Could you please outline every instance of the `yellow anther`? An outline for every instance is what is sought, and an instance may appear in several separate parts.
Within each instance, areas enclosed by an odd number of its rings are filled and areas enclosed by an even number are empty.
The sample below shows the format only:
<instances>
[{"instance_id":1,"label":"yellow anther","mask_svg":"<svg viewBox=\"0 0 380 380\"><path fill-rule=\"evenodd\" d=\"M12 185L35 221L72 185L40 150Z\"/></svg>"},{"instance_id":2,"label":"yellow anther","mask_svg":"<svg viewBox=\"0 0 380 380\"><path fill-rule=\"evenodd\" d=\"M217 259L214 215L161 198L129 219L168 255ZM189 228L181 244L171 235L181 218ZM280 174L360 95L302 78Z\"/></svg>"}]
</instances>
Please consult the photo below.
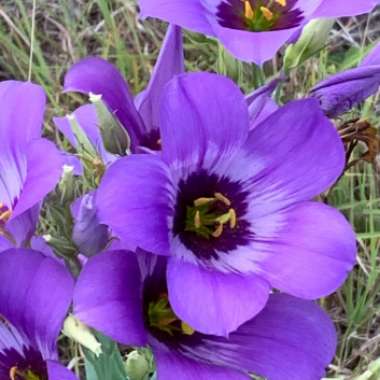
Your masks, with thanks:
<instances>
[{"instance_id":1,"label":"yellow anther","mask_svg":"<svg viewBox=\"0 0 380 380\"><path fill-rule=\"evenodd\" d=\"M222 235L223 231L223 225L224 224L220 223L215 230L211 235L215 238L219 238Z\"/></svg>"},{"instance_id":2,"label":"yellow anther","mask_svg":"<svg viewBox=\"0 0 380 380\"><path fill-rule=\"evenodd\" d=\"M273 18L273 14L267 7L263 6L261 6L260 9L264 17L267 21L271 21Z\"/></svg>"},{"instance_id":3,"label":"yellow anther","mask_svg":"<svg viewBox=\"0 0 380 380\"><path fill-rule=\"evenodd\" d=\"M214 193L215 198L223 203L227 206L231 206L231 201L226 197L222 194L220 193Z\"/></svg>"},{"instance_id":4,"label":"yellow anther","mask_svg":"<svg viewBox=\"0 0 380 380\"><path fill-rule=\"evenodd\" d=\"M7 222L10 218L12 214L12 211L8 209L8 210L0 214L0 222Z\"/></svg>"},{"instance_id":5,"label":"yellow anther","mask_svg":"<svg viewBox=\"0 0 380 380\"><path fill-rule=\"evenodd\" d=\"M197 199L193 202L193 203L195 207L199 207L212 202L216 200L213 198L202 197Z\"/></svg>"},{"instance_id":6,"label":"yellow anther","mask_svg":"<svg viewBox=\"0 0 380 380\"><path fill-rule=\"evenodd\" d=\"M181 324L181 329L183 333L183 334L191 336L192 335L195 333L195 330L190 326L186 323L182 321Z\"/></svg>"},{"instance_id":7,"label":"yellow anther","mask_svg":"<svg viewBox=\"0 0 380 380\"><path fill-rule=\"evenodd\" d=\"M201 211L197 210L194 217L194 225L198 230L202 225L201 219L200 215L200 212Z\"/></svg>"},{"instance_id":8,"label":"yellow anther","mask_svg":"<svg viewBox=\"0 0 380 380\"><path fill-rule=\"evenodd\" d=\"M249 0L243 0L244 2L244 14L245 18L249 19L253 19L254 17L254 11L251 4Z\"/></svg>"},{"instance_id":9,"label":"yellow anther","mask_svg":"<svg viewBox=\"0 0 380 380\"><path fill-rule=\"evenodd\" d=\"M232 207L229 211L230 218L229 221L230 228L232 229L236 228L237 224L237 217L236 212Z\"/></svg>"},{"instance_id":10,"label":"yellow anther","mask_svg":"<svg viewBox=\"0 0 380 380\"><path fill-rule=\"evenodd\" d=\"M274 1L283 7L285 7L287 4L287 0L276 0Z\"/></svg>"}]
</instances>

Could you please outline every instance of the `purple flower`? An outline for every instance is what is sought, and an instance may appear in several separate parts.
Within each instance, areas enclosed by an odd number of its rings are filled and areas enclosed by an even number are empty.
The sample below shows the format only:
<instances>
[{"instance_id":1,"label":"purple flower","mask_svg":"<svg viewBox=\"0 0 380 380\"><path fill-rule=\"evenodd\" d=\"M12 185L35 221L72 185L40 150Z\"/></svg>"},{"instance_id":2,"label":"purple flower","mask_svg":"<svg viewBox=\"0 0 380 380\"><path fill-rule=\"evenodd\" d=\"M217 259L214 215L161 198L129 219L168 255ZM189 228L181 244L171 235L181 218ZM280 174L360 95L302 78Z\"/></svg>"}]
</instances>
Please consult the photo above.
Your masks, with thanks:
<instances>
[{"instance_id":1,"label":"purple flower","mask_svg":"<svg viewBox=\"0 0 380 380\"><path fill-rule=\"evenodd\" d=\"M316 100L293 101L272 114L249 132L248 107L243 95L233 82L219 75L204 73L179 75L167 85L161 100L160 128L162 136L162 151L160 155L140 154L122 158L110 167L104 176L97 193L97 208L100 222L110 226L125 248L134 251L138 247L153 254L170 256L167 269L169 300L177 315L197 330L209 334L226 335L259 312L266 303L271 287L302 298L313 299L329 294L341 285L355 262L355 237L350 226L342 215L330 207L310 200L331 186L341 174L345 163L343 143L331 123L323 114Z\"/></svg>"},{"instance_id":2,"label":"purple flower","mask_svg":"<svg viewBox=\"0 0 380 380\"><path fill-rule=\"evenodd\" d=\"M73 65L66 75L64 82L64 88L66 92L71 91L99 94L121 123L127 130L131 138L132 148L134 152L142 147L154 150L160 150L160 134L158 126L158 108L160 95L165 84L175 75L183 72L184 68L181 31L178 27L170 26L153 73L147 88L134 99L124 79L116 67L101 58L93 57L86 58ZM94 109L90 106L85 106L88 108L78 110L87 121L96 117ZM96 121L84 123L93 129L96 125Z\"/></svg>"},{"instance_id":3,"label":"purple flower","mask_svg":"<svg viewBox=\"0 0 380 380\"><path fill-rule=\"evenodd\" d=\"M251 61L260 64L273 57L278 49L304 26L310 19L325 17L330 18L355 15L368 12L377 4L379 4L379 0L291 0L264 0L260 1L254 0L139 0L142 18L155 17L176 25L217 38L229 51L239 59L246 61Z\"/></svg>"},{"instance_id":4,"label":"purple flower","mask_svg":"<svg viewBox=\"0 0 380 380\"><path fill-rule=\"evenodd\" d=\"M350 110L356 105L362 102L370 96L376 93L380 86L380 60L379 56L380 48L380 44L369 54L359 67L336 74L317 84L310 92L310 96L317 98L320 102L322 109L328 117L336 117Z\"/></svg>"},{"instance_id":5,"label":"purple flower","mask_svg":"<svg viewBox=\"0 0 380 380\"><path fill-rule=\"evenodd\" d=\"M249 379L248 372L253 372L266 377L271 380L316 380L323 376L325 368L333 358L336 346L336 336L332 322L322 310L312 302L281 294L271 295L266 306L260 314L247 322L227 337L221 337L203 334L194 330L177 316L170 305L166 280L166 259L143 254L136 254L125 251L114 251L101 254L89 260L78 279L74 292L73 302L75 315L78 319L123 344L137 346L148 345L152 348L156 362L158 379L173 380L190 380L196 378L202 380L238 380ZM185 301L192 295L183 292L182 296ZM188 282L187 287L195 287L197 283Z\"/></svg>"},{"instance_id":6,"label":"purple flower","mask_svg":"<svg viewBox=\"0 0 380 380\"><path fill-rule=\"evenodd\" d=\"M54 145L50 142L41 138L45 105L45 95L41 87L28 82L6 81L0 83L0 224L0 250L10 245L22 246L25 241L29 240L34 231L38 213L38 205L43 199L56 185L60 177L62 169L62 157ZM43 160L40 153L43 152Z\"/></svg>"},{"instance_id":7,"label":"purple flower","mask_svg":"<svg viewBox=\"0 0 380 380\"><path fill-rule=\"evenodd\" d=\"M108 227L99 223L95 203L96 192L93 191L77 199L73 204L71 208L74 219L73 240L81 252L86 256L92 256L100 252L105 248L109 241L109 236Z\"/></svg>"},{"instance_id":8,"label":"purple flower","mask_svg":"<svg viewBox=\"0 0 380 380\"><path fill-rule=\"evenodd\" d=\"M59 363L56 342L65 316L71 302L74 283L70 275L62 265L36 251L21 249L11 249L0 254L0 276L1 280L0 295L0 379L76 380L73 374Z\"/></svg>"}]
</instances>

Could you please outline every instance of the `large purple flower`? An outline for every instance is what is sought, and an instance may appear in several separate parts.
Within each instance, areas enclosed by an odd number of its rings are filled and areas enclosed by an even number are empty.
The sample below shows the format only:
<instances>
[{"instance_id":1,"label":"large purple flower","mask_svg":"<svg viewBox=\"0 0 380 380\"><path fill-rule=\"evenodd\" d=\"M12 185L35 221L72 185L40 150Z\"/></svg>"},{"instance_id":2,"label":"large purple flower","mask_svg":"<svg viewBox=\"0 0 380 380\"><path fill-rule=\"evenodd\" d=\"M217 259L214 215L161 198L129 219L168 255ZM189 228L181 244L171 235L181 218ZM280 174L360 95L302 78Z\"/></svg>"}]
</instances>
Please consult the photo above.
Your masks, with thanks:
<instances>
[{"instance_id":1,"label":"large purple flower","mask_svg":"<svg viewBox=\"0 0 380 380\"><path fill-rule=\"evenodd\" d=\"M301 298L313 299L329 294L342 284L355 261L355 237L350 226L341 214L328 206L310 200L333 184L342 172L345 161L343 145L334 127L321 111L316 100L293 101L272 114L249 132L249 121L247 104L241 92L229 79L215 74L193 73L176 77L167 86L161 101L160 127L162 135L162 151L160 155L141 154L122 158L110 167L103 178L97 194L97 204L100 222L109 225L127 249L134 250L138 247L153 254L170 256L167 270L169 299L177 315L197 330L206 333L226 335L259 312L265 306L271 286Z\"/></svg>"},{"instance_id":2,"label":"large purple flower","mask_svg":"<svg viewBox=\"0 0 380 380\"><path fill-rule=\"evenodd\" d=\"M282 294L271 295L265 308L258 316L248 321L227 337L221 337L203 334L195 331L178 317L171 307L168 297L165 268L166 258L142 254L136 254L125 251L113 251L101 254L89 260L79 278L74 291L74 314L81 321L124 344L138 346L149 344L153 351L156 361L158 379L171 380L238 380L249 379L248 372L259 374L271 380L316 380L323 376L325 368L333 357L336 346L336 336L332 322L322 310L311 301L306 301ZM196 286L196 283L188 283L188 288ZM186 301L188 294L183 292L182 296Z\"/></svg>"},{"instance_id":3,"label":"large purple flower","mask_svg":"<svg viewBox=\"0 0 380 380\"><path fill-rule=\"evenodd\" d=\"M29 239L34 231L38 213L38 205L47 194L54 188L60 177L62 169L62 157L54 145L45 139L41 138L45 105L45 95L42 88L31 83L12 81L0 82L0 248L10 244L20 246ZM43 160L40 156L43 151Z\"/></svg>"},{"instance_id":4,"label":"large purple flower","mask_svg":"<svg viewBox=\"0 0 380 380\"><path fill-rule=\"evenodd\" d=\"M350 110L355 106L377 92L380 87L380 44L378 44L368 56L363 61L357 68L350 69L337 74L333 75L317 84L310 92L310 95L318 99L324 112L330 117L336 117Z\"/></svg>"},{"instance_id":5,"label":"large purple flower","mask_svg":"<svg viewBox=\"0 0 380 380\"><path fill-rule=\"evenodd\" d=\"M160 95L165 84L175 75L184 72L184 67L181 30L177 27L170 25L150 81L146 90L141 93L134 99L124 79L116 67L101 58L95 57L86 58L73 65L65 76L64 85L65 92L72 91L99 94L120 122L127 130L131 138L133 153L142 147L154 150L160 150L160 134L158 126L158 107ZM94 119L95 111L91 106L85 106L78 114L88 127L96 128L96 123L90 121ZM67 134L67 124L65 128L64 120L56 119L63 132ZM91 132L92 136L96 132Z\"/></svg>"},{"instance_id":6,"label":"large purple flower","mask_svg":"<svg viewBox=\"0 0 380 380\"><path fill-rule=\"evenodd\" d=\"M311 19L325 17L336 17L349 16L368 12L377 4L379 4L379 0L261 0L139 0L142 17L156 17L177 25L218 38L225 47L234 55L241 60L254 62L260 64L273 57L278 49L304 25Z\"/></svg>"},{"instance_id":7,"label":"large purple flower","mask_svg":"<svg viewBox=\"0 0 380 380\"><path fill-rule=\"evenodd\" d=\"M63 266L54 260L36 251L20 249L11 249L0 254L0 276L1 280L0 295L0 379L25 380L75 380L75 376L58 362L58 355L56 343L64 318L71 302L74 282L70 275Z\"/></svg>"}]
</instances>

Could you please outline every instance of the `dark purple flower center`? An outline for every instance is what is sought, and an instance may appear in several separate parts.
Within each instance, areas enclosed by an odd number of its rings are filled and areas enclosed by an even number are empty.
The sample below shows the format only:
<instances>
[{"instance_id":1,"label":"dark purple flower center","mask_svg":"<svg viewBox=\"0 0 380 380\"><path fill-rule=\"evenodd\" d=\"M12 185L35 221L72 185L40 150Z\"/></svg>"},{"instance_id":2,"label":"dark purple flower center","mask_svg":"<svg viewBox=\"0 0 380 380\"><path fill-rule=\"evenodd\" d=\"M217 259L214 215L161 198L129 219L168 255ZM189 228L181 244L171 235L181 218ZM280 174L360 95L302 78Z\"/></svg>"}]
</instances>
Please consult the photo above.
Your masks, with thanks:
<instances>
[{"instance_id":1,"label":"dark purple flower center","mask_svg":"<svg viewBox=\"0 0 380 380\"><path fill-rule=\"evenodd\" d=\"M5 339L4 343L0 341L0 379L19 380L48 380L48 376L46 364L40 352L20 341L20 337L15 335L16 330L0 315L0 329L7 329L5 336L14 337L11 339ZM7 346L3 350L1 346ZM17 345L14 344L18 341ZM9 348L7 345L9 342Z\"/></svg>"},{"instance_id":2,"label":"dark purple flower center","mask_svg":"<svg viewBox=\"0 0 380 380\"><path fill-rule=\"evenodd\" d=\"M160 133L158 129L153 129L155 130L152 130L148 133L140 137L140 147L147 148L150 150L155 151L160 151L162 148L161 144Z\"/></svg>"},{"instance_id":3,"label":"dark purple flower center","mask_svg":"<svg viewBox=\"0 0 380 380\"><path fill-rule=\"evenodd\" d=\"M191 327L182 321L180 319L174 312L168 300L168 293L166 279L166 264L160 266L156 266L153 274L144 280L143 298L145 322L147 327L151 334L161 341L166 342L172 342L180 340L184 337L193 335L195 332Z\"/></svg>"},{"instance_id":4,"label":"dark purple flower center","mask_svg":"<svg viewBox=\"0 0 380 380\"><path fill-rule=\"evenodd\" d=\"M217 14L218 20L221 26L229 28L252 31L256 32L287 29L299 26L303 20L303 11L296 7L298 0L223 0L218 7Z\"/></svg>"},{"instance_id":5,"label":"dark purple flower center","mask_svg":"<svg viewBox=\"0 0 380 380\"><path fill-rule=\"evenodd\" d=\"M247 208L247 193L242 190L240 185L225 178L220 178L215 175L209 175L204 169L190 175L186 180L182 180L179 185L173 228L174 235L179 237L183 244L195 254L199 259L208 260L212 258L218 258L218 251L228 252L248 243L251 237L249 229L249 224L245 219Z\"/></svg>"}]
</instances>

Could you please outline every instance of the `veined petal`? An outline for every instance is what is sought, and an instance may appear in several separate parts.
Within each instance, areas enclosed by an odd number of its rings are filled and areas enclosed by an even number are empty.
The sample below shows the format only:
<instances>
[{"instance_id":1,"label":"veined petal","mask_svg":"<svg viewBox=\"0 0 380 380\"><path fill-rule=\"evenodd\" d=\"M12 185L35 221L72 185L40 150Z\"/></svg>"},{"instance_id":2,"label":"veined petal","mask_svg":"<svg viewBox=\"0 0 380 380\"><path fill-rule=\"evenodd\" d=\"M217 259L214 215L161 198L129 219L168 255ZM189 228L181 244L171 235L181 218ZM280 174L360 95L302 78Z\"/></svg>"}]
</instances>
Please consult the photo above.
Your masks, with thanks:
<instances>
[{"instance_id":1,"label":"veined petal","mask_svg":"<svg viewBox=\"0 0 380 380\"><path fill-rule=\"evenodd\" d=\"M353 16L370 12L376 5L380 4L380 0L364 0L356 1L338 0L334 0L333 4L330 0L323 0L321 4L317 9L313 15L313 18L324 18L346 17Z\"/></svg>"},{"instance_id":2,"label":"veined petal","mask_svg":"<svg viewBox=\"0 0 380 380\"><path fill-rule=\"evenodd\" d=\"M153 351L157 367L157 379L174 380L178 380L180 375L181 380L247 380L251 378L247 375L232 369L220 367L214 365L206 364L186 358L185 356L178 354L174 351L173 352L156 349Z\"/></svg>"},{"instance_id":3,"label":"veined petal","mask_svg":"<svg viewBox=\"0 0 380 380\"><path fill-rule=\"evenodd\" d=\"M11 249L0 254L0 275L2 282L0 289L0 313L21 333L27 337L30 341L42 354L45 359L57 359L56 342L63 322L71 302L73 286L73 280L67 270L54 260L45 256L38 252L24 249Z\"/></svg>"},{"instance_id":4,"label":"veined petal","mask_svg":"<svg viewBox=\"0 0 380 380\"><path fill-rule=\"evenodd\" d=\"M79 277L75 288L73 300L75 315L79 320L121 343L141 346L147 344L147 334L144 327L142 296L142 281L138 264L135 254L124 251L110 251L98 255L89 260L83 269Z\"/></svg>"},{"instance_id":5,"label":"veined petal","mask_svg":"<svg viewBox=\"0 0 380 380\"><path fill-rule=\"evenodd\" d=\"M243 95L240 90L231 80L219 75L206 73L192 73L178 76L168 84L161 100L161 114L162 158L172 167L174 172L185 174L195 169L203 167L211 170L217 168L219 170L231 160L234 154L245 141L248 133L248 110Z\"/></svg>"},{"instance_id":6,"label":"veined petal","mask_svg":"<svg viewBox=\"0 0 380 380\"><path fill-rule=\"evenodd\" d=\"M206 16L206 11L200 0L139 0L139 5L141 10L140 14L142 18L153 17L161 19L173 24L187 28L200 33L208 34L212 34L212 29L211 29Z\"/></svg>"},{"instance_id":7,"label":"veined petal","mask_svg":"<svg viewBox=\"0 0 380 380\"><path fill-rule=\"evenodd\" d=\"M336 333L332 321L315 303L280 294L273 294L270 298L266 306L260 314L242 326L235 332L231 333L228 338L207 336L202 336L198 344L182 348L186 354L229 367L242 369L265 377L271 380L314 380L322 378L326 368L333 358L337 343Z\"/></svg>"},{"instance_id":8,"label":"veined petal","mask_svg":"<svg viewBox=\"0 0 380 380\"><path fill-rule=\"evenodd\" d=\"M160 255L169 255L169 228L171 222L174 204L174 189L170 179L169 171L158 155L139 154L120 159L109 168L103 178L97 193L96 206L98 210L99 222L109 226L115 235L120 238L126 248L134 251L139 247L144 250Z\"/></svg>"},{"instance_id":9,"label":"veined petal","mask_svg":"<svg viewBox=\"0 0 380 380\"><path fill-rule=\"evenodd\" d=\"M180 28L173 25L169 25L164 42L161 48L160 53L147 88L135 98L135 103L137 108L144 121L147 130L159 130L159 106L162 92L165 86L174 76L185 72L182 39L182 33Z\"/></svg>"},{"instance_id":10,"label":"veined petal","mask_svg":"<svg viewBox=\"0 0 380 380\"><path fill-rule=\"evenodd\" d=\"M134 144L136 144L141 135L144 131L144 125L135 107L132 95L127 84L117 68L115 66L103 59L98 57L88 57L74 64L67 73L64 80L64 88L65 92L75 91L87 94L92 93L102 95L102 97L110 109L118 118L123 125L128 131Z\"/></svg>"},{"instance_id":11,"label":"veined petal","mask_svg":"<svg viewBox=\"0 0 380 380\"><path fill-rule=\"evenodd\" d=\"M197 331L208 334L227 336L230 332L235 330L242 324L253 317L263 309L268 298L270 289L266 281L254 275L247 276L231 273L226 273L205 269L199 266L182 261L176 258L171 258L168 263L168 271L167 271L169 299L175 313L184 321Z\"/></svg>"},{"instance_id":12,"label":"veined petal","mask_svg":"<svg viewBox=\"0 0 380 380\"><path fill-rule=\"evenodd\" d=\"M238 154L233 163L228 170L228 174L231 179L242 182L250 192L250 199L249 212L253 219L286 207L299 201L308 200L324 191L335 182L342 173L345 163L345 154L343 144L335 128L322 112L316 99L290 102L271 115L252 130L242 152Z\"/></svg>"},{"instance_id":13,"label":"veined petal","mask_svg":"<svg viewBox=\"0 0 380 380\"><path fill-rule=\"evenodd\" d=\"M62 172L63 163L63 159L60 153L57 149L54 144L47 140L43 139L38 139L29 144L26 151L27 169L26 177L22 187L22 190L12 215L13 218L21 214L38 203L51 191L52 191L58 182ZM41 152L43 152L43 157L41 156Z\"/></svg>"},{"instance_id":14,"label":"veined petal","mask_svg":"<svg viewBox=\"0 0 380 380\"><path fill-rule=\"evenodd\" d=\"M267 279L272 286L295 296L308 299L316 299L332 293L344 282L355 263L356 251L356 238L351 226L339 212L321 203L313 202L304 202L282 211L277 215L272 215L257 219L251 227L258 232L251 247L252 261L260 275Z\"/></svg>"}]
</instances>

